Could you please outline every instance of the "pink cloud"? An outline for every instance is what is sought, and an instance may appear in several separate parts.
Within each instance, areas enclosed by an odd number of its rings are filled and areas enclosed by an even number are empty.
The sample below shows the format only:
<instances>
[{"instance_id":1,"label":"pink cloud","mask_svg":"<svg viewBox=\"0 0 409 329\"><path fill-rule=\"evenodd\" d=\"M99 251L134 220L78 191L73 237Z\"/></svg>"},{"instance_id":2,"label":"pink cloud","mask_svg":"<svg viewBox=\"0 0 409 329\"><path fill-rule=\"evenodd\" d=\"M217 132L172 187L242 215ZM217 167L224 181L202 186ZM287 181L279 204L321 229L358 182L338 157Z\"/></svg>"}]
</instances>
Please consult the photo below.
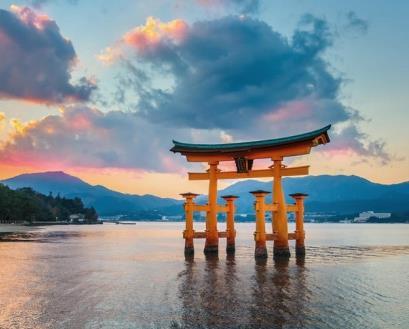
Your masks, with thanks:
<instances>
[{"instance_id":1,"label":"pink cloud","mask_svg":"<svg viewBox=\"0 0 409 329\"><path fill-rule=\"evenodd\" d=\"M278 108L273 110L269 113L265 114L264 119L271 123L277 123L282 122L286 120L309 118L313 115L313 110L311 102L304 100L298 100L289 102Z\"/></svg>"},{"instance_id":2,"label":"pink cloud","mask_svg":"<svg viewBox=\"0 0 409 329\"><path fill-rule=\"evenodd\" d=\"M123 41L127 44L137 48L137 49L142 50L150 46L154 46L165 39L169 39L176 42L180 41L185 37L188 26L183 20L177 19L164 23L159 20L152 17L148 17L144 26L139 26L128 32L123 36Z\"/></svg>"},{"instance_id":3,"label":"pink cloud","mask_svg":"<svg viewBox=\"0 0 409 329\"><path fill-rule=\"evenodd\" d=\"M22 21L27 25L29 26L33 26L39 30L43 30L48 24L52 24L53 22L48 16L44 14L36 13L29 8L27 7L22 7L15 5L11 5L10 10Z\"/></svg>"},{"instance_id":4,"label":"pink cloud","mask_svg":"<svg viewBox=\"0 0 409 329\"><path fill-rule=\"evenodd\" d=\"M103 62L110 63L121 57L124 50L124 45L135 49L139 52L142 53L148 50L156 47L162 42L180 42L185 38L188 28L188 24L181 19L177 19L167 22L161 22L160 20L150 16L147 19L145 25L138 26L127 32L123 36L114 46L106 48L97 58Z\"/></svg>"},{"instance_id":5,"label":"pink cloud","mask_svg":"<svg viewBox=\"0 0 409 329\"><path fill-rule=\"evenodd\" d=\"M172 138L182 134L171 128L158 127L139 118L133 114L118 111L104 112L97 109L84 106L71 106L62 108L60 115L50 115L42 119L24 123L17 120L13 121L14 130L0 146L0 161L4 164L10 164L18 166L28 166L49 169L86 168L117 168L157 172L182 172L181 165L183 159L179 157L171 157L169 150Z\"/></svg>"}]
</instances>

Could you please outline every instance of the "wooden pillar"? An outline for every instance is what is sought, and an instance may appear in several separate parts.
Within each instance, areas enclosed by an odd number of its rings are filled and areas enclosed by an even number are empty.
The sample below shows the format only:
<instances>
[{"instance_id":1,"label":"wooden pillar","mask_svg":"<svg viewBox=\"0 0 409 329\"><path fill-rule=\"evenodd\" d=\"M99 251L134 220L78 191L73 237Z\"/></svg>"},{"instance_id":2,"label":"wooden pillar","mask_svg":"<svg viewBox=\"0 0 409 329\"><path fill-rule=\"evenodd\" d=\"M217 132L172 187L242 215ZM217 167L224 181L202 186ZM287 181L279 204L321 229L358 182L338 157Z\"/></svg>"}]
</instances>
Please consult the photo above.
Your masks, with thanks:
<instances>
[{"instance_id":1,"label":"wooden pillar","mask_svg":"<svg viewBox=\"0 0 409 329\"><path fill-rule=\"evenodd\" d=\"M196 194L188 192L189 193L184 193L180 195L186 199L184 206L185 212L185 229L183 233L183 236L185 240L185 247L184 251L185 255L193 255L194 253L194 241L193 216L194 198L198 196L198 194Z\"/></svg>"},{"instance_id":2,"label":"wooden pillar","mask_svg":"<svg viewBox=\"0 0 409 329\"><path fill-rule=\"evenodd\" d=\"M304 223L304 199L309 195L301 193L296 193L294 194L290 194L291 197L295 199L296 204L297 208L296 215L296 232L295 230L296 238L296 256L301 257L305 256L305 247L304 242L305 238Z\"/></svg>"},{"instance_id":3,"label":"wooden pillar","mask_svg":"<svg viewBox=\"0 0 409 329\"><path fill-rule=\"evenodd\" d=\"M235 240L236 232L235 230L234 223L235 207L234 202L238 197L233 195L227 195L222 197L226 202L227 210L228 208L226 215L226 236L227 234L226 251L228 253L234 253L235 251Z\"/></svg>"},{"instance_id":4,"label":"wooden pillar","mask_svg":"<svg viewBox=\"0 0 409 329\"><path fill-rule=\"evenodd\" d=\"M274 209L271 213L272 226L272 230L273 234L278 232L277 222L278 223L277 213ZM276 180L273 176L272 189L272 193L273 191L272 198L272 204L278 204L278 195L279 194L275 193L276 186L275 188ZM268 168L274 168L274 165L272 165L272 166Z\"/></svg>"},{"instance_id":5,"label":"wooden pillar","mask_svg":"<svg viewBox=\"0 0 409 329\"><path fill-rule=\"evenodd\" d=\"M256 230L254 234L255 244L255 258L267 258L266 240L265 223L265 196L271 192L260 190L250 192L256 197L255 205L256 219Z\"/></svg>"},{"instance_id":6,"label":"wooden pillar","mask_svg":"<svg viewBox=\"0 0 409 329\"><path fill-rule=\"evenodd\" d=\"M282 187L281 167L282 163L282 159L273 159L274 163L273 168L274 177L273 188L273 199L277 206L277 211L274 212L273 225L273 230L275 230L276 238L274 241L274 257L279 258L285 257L286 258L290 257L290 254L288 240L288 232L287 211L285 199Z\"/></svg>"},{"instance_id":7,"label":"wooden pillar","mask_svg":"<svg viewBox=\"0 0 409 329\"><path fill-rule=\"evenodd\" d=\"M218 169L217 168L218 162L210 162L209 165L209 186L208 203L209 209L207 213L206 222L206 239L204 251L205 253L209 253L218 252L218 241L217 218L217 173Z\"/></svg>"}]
</instances>

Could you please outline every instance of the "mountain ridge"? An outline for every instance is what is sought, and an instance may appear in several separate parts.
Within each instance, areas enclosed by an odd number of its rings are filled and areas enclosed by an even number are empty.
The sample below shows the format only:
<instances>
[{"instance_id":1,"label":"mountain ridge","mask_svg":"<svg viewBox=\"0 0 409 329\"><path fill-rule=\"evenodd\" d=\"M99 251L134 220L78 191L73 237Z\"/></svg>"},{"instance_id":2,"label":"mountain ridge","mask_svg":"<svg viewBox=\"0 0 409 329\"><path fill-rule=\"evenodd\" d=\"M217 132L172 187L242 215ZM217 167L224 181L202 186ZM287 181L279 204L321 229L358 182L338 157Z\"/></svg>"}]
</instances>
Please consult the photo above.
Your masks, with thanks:
<instances>
[{"instance_id":1,"label":"mountain ridge","mask_svg":"<svg viewBox=\"0 0 409 329\"><path fill-rule=\"evenodd\" d=\"M409 181L399 183L387 184L376 183L355 175L312 175L301 177L287 177L283 179L283 184L286 195L287 202L294 202L287 194L298 192L307 193L306 206L307 211L345 213L353 213L366 210L385 211L389 212L396 211L409 211ZM169 215L182 214L182 206L183 201L171 198L163 198L151 194L137 195L112 190L100 184L92 185L75 176L66 173L62 171L49 171L37 173L23 174L0 181L11 188L30 187L39 192L45 194L51 193L71 198L80 197L86 206L94 206L100 214L104 216L121 214L139 216L148 216L152 213L158 215ZM219 196L226 194L237 194L240 198L236 201L237 212L252 213L253 197L248 191L259 189L272 190L272 181L260 181L253 179L249 179L236 182L219 191ZM206 203L206 196L201 195L197 199L198 203ZM271 203L271 195L267 197L267 201ZM220 204L224 202L220 197L219 199Z\"/></svg>"},{"instance_id":2,"label":"mountain ridge","mask_svg":"<svg viewBox=\"0 0 409 329\"><path fill-rule=\"evenodd\" d=\"M65 173L61 171L49 171L39 173L23 174L3 180L0 182L14 189L24 187L30 187L39 192L45 194L59 194L62 196L70 198L76 197L80 197L86 206L94 206L101 215L106 215L128 214L144 212L151 210L165 208L182 202L171 198L163 198L152 195L140 195L124 193L112 190L102 185L92 185L84 181L79 178Z\"/></svg>"}]
</instances>

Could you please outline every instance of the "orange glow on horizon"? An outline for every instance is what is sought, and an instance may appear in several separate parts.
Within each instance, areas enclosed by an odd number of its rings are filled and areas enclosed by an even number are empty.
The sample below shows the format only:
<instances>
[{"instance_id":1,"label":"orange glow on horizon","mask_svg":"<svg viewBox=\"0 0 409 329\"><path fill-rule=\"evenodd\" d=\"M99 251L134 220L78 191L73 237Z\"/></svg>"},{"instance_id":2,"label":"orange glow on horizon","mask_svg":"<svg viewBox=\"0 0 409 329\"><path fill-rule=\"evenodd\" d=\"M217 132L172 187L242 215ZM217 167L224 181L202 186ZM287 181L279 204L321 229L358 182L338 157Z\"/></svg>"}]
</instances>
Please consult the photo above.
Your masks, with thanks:
<instances>
[{"instance_id":1,"label":"orange glow on horizon","mask_svg":"<svg viewBox=\"0 0 409 329\"><path fill-rule=\"evenodd\" d=\"M50 171L63 171L69 174L77 177L92 185L102 185L110 189L124 193L137 194L151 194L163 197L168 197L180 199L179 193L184 192L191 192L203 194L207 193L208 185L208 181L188 181L187 173L182 174L178 173L162 173L150 172L134 169L102 168L64 168L57 165L44 167L24 165L18 166L1 164L0 167L0 179L5 179L26 173L30 173ZM290 165L294 166L307 164L311 165L310 170L310 175L320 175L324 174L335 175L357 175L374 182L386 184L398 183L409 180L408 174L409 160L404 164L398 164L393 166L393 170L383 170L381 175L378 167L373 167L369 164L364 162L358 163L352 166L347 164L348 158L337 154L338 167L329 166L327 160L328 156L321 155L317 152L313 157L304 157L296 160ZM218 183L218 188L222 189L230 185L236 181L233 180L223 180ZM267 181L272 179L261 179Z\"/></svg>"}]
</instances>

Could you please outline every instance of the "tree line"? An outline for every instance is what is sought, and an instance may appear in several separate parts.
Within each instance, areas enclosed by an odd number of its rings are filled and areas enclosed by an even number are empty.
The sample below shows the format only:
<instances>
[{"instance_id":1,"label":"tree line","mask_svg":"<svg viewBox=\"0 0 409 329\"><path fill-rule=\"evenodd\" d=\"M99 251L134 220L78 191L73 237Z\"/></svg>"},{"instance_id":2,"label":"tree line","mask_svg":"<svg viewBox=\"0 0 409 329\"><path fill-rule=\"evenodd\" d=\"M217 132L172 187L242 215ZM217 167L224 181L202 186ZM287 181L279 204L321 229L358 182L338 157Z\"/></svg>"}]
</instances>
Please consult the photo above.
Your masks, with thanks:
<instances>
[{"instance_id":1,"label":"tree line","mask_svg":"<svg viewBox=\"0 0 409 329\"><path fill-rule=\"evenodd\" d=\"M20 222L25 221L29 222L40 221L68 221L71 214L83 214L86 222L94 222L98 219L98 215L93 207L88 208L84 206L83 201L79 198L75 198L71 199L63 197L59 195L53 196L51 192L48 196L37 192L30 188L22 188L14 190L0 183L0 221L5 222Z\"/></svg>"}]
</instances>

